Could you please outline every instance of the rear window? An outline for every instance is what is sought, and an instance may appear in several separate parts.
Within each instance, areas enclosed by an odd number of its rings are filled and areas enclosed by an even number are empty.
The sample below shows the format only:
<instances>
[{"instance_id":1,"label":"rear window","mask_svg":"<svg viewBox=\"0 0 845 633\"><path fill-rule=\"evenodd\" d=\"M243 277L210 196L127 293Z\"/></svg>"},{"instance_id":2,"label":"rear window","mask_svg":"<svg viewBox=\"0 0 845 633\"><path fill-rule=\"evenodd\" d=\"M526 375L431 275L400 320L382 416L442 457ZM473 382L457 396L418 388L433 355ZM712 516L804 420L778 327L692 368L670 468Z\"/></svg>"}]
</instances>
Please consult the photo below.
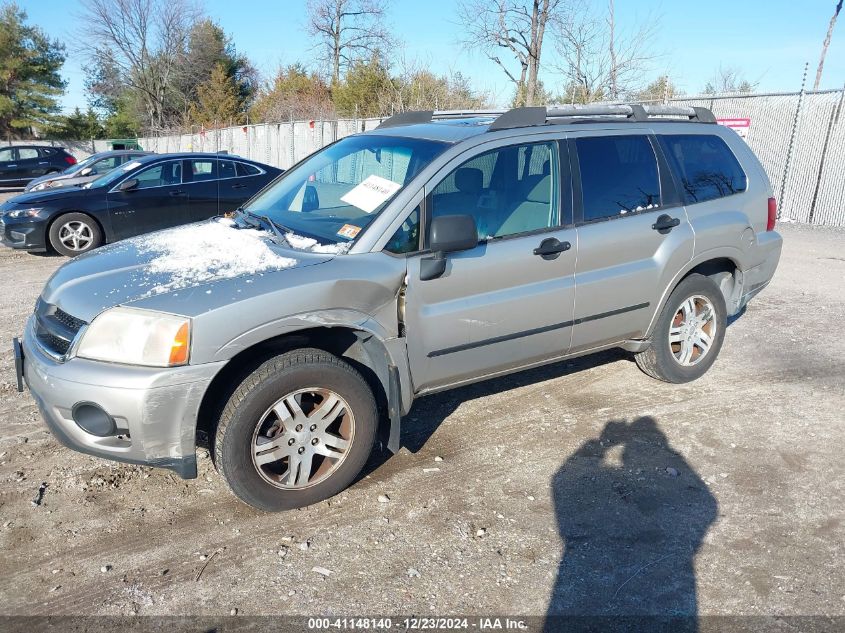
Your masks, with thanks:
<instances>
[{"instance_id":1,"label":"rear window","mask_svg":"<svg viewBox=\"0 0 845 633\"><path fill-rule=\"evenodd\" d=\"M656 157L649 139L642 135L621 135L615 136L577 138L576 143L581 177L584 221L595 221L654 209L660 206L660 187Z\"/></svg>"},{"instance_id":2,"label":"rear window","mask_svg":"<svg viewBox=\"0 0 845 633\"><path fill-rule=\"evenodd\" d=\"M735 156L723 140L716 135L660 135L659 138L664 150L680 180L686 204L693 204L728 196L747 190L747 178Z\"/></svg>"}]
</instances>

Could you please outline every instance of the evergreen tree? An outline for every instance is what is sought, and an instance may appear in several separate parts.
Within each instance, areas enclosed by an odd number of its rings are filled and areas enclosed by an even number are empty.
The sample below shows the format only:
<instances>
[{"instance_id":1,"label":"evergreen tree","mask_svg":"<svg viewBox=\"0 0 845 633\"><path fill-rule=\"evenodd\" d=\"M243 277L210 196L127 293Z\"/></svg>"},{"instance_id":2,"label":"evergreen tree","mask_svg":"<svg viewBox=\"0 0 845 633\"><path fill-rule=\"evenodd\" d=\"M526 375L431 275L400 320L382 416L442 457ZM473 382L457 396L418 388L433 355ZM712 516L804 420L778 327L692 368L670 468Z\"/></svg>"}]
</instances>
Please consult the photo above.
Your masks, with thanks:
<instances>
[{"instance_id":1,"label":"evergreen tree","mask_svg":"<svg viewBox=\"0 0 845 633\"><path fill-rule=\"evenodd\" d=\"M60 110L58 99L64 92L65 84L59 72L65 60L64 47L57 40L50 40L40 28L26 24L27 14L15 4L0 5L0 134L4 137L30 135L38 128L43 128L54 122Z\"/></svg>"}]
</instances>

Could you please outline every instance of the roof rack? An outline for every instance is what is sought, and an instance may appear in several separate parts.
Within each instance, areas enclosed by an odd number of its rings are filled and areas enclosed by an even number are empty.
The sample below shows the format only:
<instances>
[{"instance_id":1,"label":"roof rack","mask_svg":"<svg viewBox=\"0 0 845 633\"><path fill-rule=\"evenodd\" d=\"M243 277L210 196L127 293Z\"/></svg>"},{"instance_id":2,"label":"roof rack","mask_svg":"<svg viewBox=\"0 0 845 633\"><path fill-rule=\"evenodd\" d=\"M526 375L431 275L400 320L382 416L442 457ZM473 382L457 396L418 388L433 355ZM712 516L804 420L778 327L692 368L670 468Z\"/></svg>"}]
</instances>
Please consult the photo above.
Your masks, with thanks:
<instances>
[{"instance_id":1,"label":"roof rack","mask_svg":"<svg viewBox=\"0 0 845 633\"><path fill-rule=\"evenodd\" d=\"M533 106L516 108L509 110L467 111L456 110L448 111L413 111L396 114L383 121L377 128L386 128L445 119L490 116L496 116L487 131L555 124L604 120L641 122L648 121L676 121L683 120L702 123L716 123L716 119L710 110L702 107L627 104L589 105Z\"/></svg>"}]
</instances>

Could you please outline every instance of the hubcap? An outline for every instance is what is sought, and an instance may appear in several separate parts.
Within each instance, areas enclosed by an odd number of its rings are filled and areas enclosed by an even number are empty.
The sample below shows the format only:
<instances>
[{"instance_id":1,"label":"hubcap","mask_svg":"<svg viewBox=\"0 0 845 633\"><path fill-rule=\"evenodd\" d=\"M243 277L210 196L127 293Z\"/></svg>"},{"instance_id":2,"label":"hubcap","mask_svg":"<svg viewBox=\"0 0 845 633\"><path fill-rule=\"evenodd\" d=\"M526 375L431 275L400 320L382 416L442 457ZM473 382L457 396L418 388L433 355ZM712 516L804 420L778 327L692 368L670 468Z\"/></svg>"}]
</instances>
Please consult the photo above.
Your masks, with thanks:
<instances>
[{"instance_id":1,"label":"hubcap","mask_svg":"<svg viewBox=\"0 0 845 633\"><path fill-rule=\"evenodd\" d=\"M80 221L71 221L62 225L59 230L59 241L67 248L74 251L81 251L85 250L91 245L93 238L91 227L85 223Z\"/></svg>"},{"instance_id":2,"label":"hubcap","mask_svg":"<svg viewBox=\"0 0 845 633\"><path fill-rule=\"evenodd\" d=\"M276 487L285 489L309 487L331 475L345 459L354 436L354 417L348 404L340 395L329 389L307 388L285 395L266 411L256 426L251 445L251 453L254 466L264 480Z\"/></svg>"},{"instance_id":3,"label":"hubcap","mask_svg":"<svg viewBox=\"0 0 845 633\"><path fill-rule=\"evenodd\" d=\"M683 366L692 366L700 362L709 352L717 333L716 313L713 304L705 297L696 295L686 299L679 307L675 314L671 324L668 336L671 350L676 361Z\"/></svg>"}]
</instances>

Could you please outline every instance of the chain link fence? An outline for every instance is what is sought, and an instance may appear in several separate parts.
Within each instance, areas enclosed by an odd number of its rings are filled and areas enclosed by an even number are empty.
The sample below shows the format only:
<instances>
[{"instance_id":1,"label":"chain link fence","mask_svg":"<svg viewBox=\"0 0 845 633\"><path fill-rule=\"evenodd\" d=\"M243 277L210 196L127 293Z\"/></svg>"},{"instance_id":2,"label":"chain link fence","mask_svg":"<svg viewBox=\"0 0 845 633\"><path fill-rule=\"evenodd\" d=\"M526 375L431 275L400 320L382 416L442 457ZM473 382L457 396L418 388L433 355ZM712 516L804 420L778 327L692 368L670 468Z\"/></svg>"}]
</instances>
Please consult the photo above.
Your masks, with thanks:
<instances>
[{"instance_id":1,"label":"chain link fence","mask_svg":"<svg viewBox=\"0 0 845 633\"><path fill-rule=\"evenodd\" d=\"M717 119L747 120L746 141L758 156L768 174L778 201L780 220L845 227L845 90L832 91L759 94L708 95L670 99L669 103L676 105L703 106L712 110ZM342 137L376 127L381 119L341 119L335 120L292 121L206 130L196 128L187 134L143 138L138 140L145 149L160 152L195 151L212 152L225 151L286 169L316 150Z\"/></svg>"},{"instance_id":2,"label":"chain link fence","mask_svg":"<svg viewBox=\"0 0 845 633\"><path fill-rule=\"evenodd\" d=\"M811 92L688 96L667 100L670 104L707 107L721 120L740 120L747 124L745 139L761 161L769 177L778 200L780 220L845 227L845 90ZM375 128L382 119L340 119L331 120L294 121L230 127L205 130L196 126L187 133L140 138L139 143L145 150L159 152L228 152L285 169L322 147L342 137ZM65 146L80 158L93 151L108 149L108 141L85 141L45 142L40 143Z\"/></svg>"}]
</instances>

